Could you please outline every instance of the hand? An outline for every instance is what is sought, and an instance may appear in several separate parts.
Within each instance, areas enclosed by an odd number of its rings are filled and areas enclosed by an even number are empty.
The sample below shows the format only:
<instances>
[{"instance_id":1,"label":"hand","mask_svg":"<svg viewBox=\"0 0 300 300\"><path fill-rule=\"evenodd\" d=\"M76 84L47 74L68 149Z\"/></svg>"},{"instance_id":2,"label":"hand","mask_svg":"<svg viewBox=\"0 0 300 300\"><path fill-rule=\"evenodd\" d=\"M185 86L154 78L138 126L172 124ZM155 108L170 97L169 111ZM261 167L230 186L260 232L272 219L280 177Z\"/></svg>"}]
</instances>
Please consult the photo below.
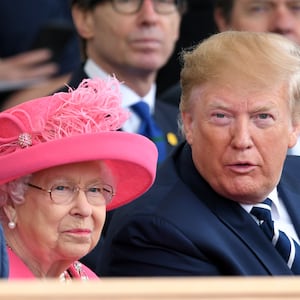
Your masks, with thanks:
<instances>
[{"instance_id":1,"label":"hand","mask_svg":"<svg viewBox=\"0 0 300 300\"><path fill-rule=\"evenodd\" d=\"M11 82L11 83L15 82L26 81L38 80L50 77L56 73L58 69L58 65L54 63L49 61L51 57L51 51L44 49L39 49L26 52L10 57L0 60L0 81Z\"/></svg>"}]
</instances>

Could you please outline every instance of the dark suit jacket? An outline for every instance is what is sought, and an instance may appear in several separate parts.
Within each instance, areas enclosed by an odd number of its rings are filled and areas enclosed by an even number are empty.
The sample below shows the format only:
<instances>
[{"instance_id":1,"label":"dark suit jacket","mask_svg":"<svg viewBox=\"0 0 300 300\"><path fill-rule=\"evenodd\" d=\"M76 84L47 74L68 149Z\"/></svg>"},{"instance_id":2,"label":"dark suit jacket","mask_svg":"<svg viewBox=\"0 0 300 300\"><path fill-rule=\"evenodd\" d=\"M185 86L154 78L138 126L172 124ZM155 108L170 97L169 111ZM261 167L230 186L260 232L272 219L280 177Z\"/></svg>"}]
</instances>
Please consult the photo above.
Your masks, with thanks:
<instances>
[{"instance_id":1,"label":"dark suit jacket","mask_svg":"<svg viewBox=\"0 0 300 300\"><path fill-rule=\"evenodd\" d=\"M241 275L292 275L291 271L253 219L238 203L224 198L214 192L207 183L199 174L192 163L190 146L183 144L172 154L158 170L156 182L149 191L138 199L116 211L113 217L100 253L97 273L102 276L196 276ZM278 186L278 191L290 215L298 236L300 236L300 189L299 180L300 158L295 156L288 156L286 160L281 180Z\"/></svg>"},{"instance_id":2,"label":"dark suit jacket","mask_svg":"<svg viewBox=\"0 0 300 300\"><path fill-rule=\"evenodd\" d=\"M175 84L170 87L163 92L160 97L161 101L174 105L179 105L180 101L181 93L181 88L180 83L176 83L178 84Z\"/></svg>"}]
</instances>

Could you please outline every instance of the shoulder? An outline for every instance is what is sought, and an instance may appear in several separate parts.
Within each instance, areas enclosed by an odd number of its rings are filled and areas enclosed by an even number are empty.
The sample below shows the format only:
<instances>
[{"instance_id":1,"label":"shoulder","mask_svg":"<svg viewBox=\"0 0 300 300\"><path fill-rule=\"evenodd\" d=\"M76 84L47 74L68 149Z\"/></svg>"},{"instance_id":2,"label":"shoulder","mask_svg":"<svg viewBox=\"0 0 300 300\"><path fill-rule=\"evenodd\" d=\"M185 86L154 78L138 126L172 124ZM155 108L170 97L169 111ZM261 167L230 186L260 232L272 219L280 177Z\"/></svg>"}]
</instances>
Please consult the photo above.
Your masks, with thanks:
<instances>
[{"instance_id":1,"label":"shoulder","mask_svg":"<svg viewBox=\"0 0 300 300\"><path fill-rule=\"evenodd\" d=\"M168 117L171 113L171 117L175 115L177 117L179 113L179 109L178 105L174 105L163 101L159 98L156 100L155 109L155 116L159 115L157 114L162 114Z\"/></svg>"},{"instance_id":2,"label":"shoulder","mask_svg":"<svg viewBox=\"0 0 300 300\"><path fill-rule=\"evenodd\" d=\"M182 138L181 135L179 131L178 125L179 111L179 107L162 101L159 99L157 99L155 104L155 108L154 117L156 121L162 130L166 133L173 133L181 142Z\"/></svg>"},{"instance_id":3,"label":"shoulder","mask_svg":"<svg viewBox=\"0 0 300 300\"><path fill-rule=\"evenodd\" d=\"M293 190L295 189L298 190L298 186L300 189L299 181L300 161L300 156L292 155L287 155L286 159L285 160L281 177L280 182L280 184L284 186Z\"/></svg>"},{"instance_id":4,"label":"shoulder","mask_svg":"<svg viewBox=\"0 0 300 300\"><path fill-rule=\"evenodd\" d=\"M296 176L299 176L300 164L300 156L296 155L287 155L287 156L284 163L283 170L283 175L288 174L292 174Z\"/></svg>"},{"instance_id":5,"label":"shoulder","mask_svg":"<svg viewBox=\"0 0 300 300\"><path fill-rule=\"evenodd\" d=\"M170 229L172 224L176 227L181 227L188 231L194 227L186 226L193 218L201 223L204 219L199 220L198 216L198 212L208 211L208 209L203 201L197 197L189 187L182 179L178 172L177 168L175 164L176 158L182 147L178 147L158 169L156 179L152 187L144 194L130 203L115 210L112 217L109 227L116 232L121 228L127 228L130 226L140 226L136 224L142 224L143 227L148 226L154 229L154 224ZM187 220L186 216L192 217ZM210 214L206 212L206 217Z\"/></svg>"},{"instance_id":6,"label":"shoulder","mask_svg":"<svg viewBox=\"0 0 300 300\"><path fill-rule=\"evenodd\" d=\"M169 88L165 91L164 91L160 97L160 100L163 102L178 106L180 101L181 92L181 88L179 83L177 83Z\"/></svg>"},{"instance_id":7,"label":"shoulder","mask_svg":"<svg viewBox=\"0 0 300 300\"><path fill-rule=\"evenodd\" d=\"M83 66L83 64L82 63L79 67L72 72L71 77L68 83L57 90L56 89L56 93L59 92L68 92L69 90L69 88L76 89L83 79L88 78L89 78L87 74L85 72Z\"/></svg>"}]
</instances>

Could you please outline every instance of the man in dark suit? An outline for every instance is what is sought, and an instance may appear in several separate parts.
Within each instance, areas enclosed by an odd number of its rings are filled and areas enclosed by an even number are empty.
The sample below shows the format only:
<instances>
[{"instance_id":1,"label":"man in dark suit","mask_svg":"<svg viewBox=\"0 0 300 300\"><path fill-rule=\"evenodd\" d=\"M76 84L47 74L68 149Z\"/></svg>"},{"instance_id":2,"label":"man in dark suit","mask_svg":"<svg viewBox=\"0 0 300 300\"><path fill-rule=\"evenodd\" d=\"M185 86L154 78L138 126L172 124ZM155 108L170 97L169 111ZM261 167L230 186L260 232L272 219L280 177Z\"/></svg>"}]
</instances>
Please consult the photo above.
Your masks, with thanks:
<instances>
[{"instance_id":1,"label":"man in dark suit","mask_svg":"<svg viewBox=\"0 0 300 300\"><path fill-rule=\"evenodd\" d=\"M91 78L98 77L105 78L109 75L114 75L122 82L121 91L123 96L122 105L131 111L131 116L121 129L128 132L138 132L151 138L150 134L140 131L144 121L133 108L135 104L142 102L147 104L157 127L162 133L153 138L154 143L158 141L159 161L160 164L182 139L178 127L178 119L179 111L178 107L159 101L156 97L156 79L158 71L166 64L174 49L179 33L181 18L186 9L186 0L162 1L136 1L72 0L72 14L74 23L82 42L83 51L85 56L85 63L73 75L68 85L73 88L77 87L83 78ZM86 257L82 261L92 269L99 254L100 244ZM111 216L113 212L109 212L103 233L104 237ZM161 143L163 148L161 152Z\"/></svg>"},{"instance_id":2,"label":"man in dark suit","mask_svg":"<svg viewBox=\"0 0 300 300\"><path fill-rule=\"evenodd\" d=\"M276 34L227 31L210 37L193 50L185 52L183 58L184 62L181 79L183 93L180 105L182 125L186 140L159 168L156 181L150 190L134 202L118 210L112 218L98 264L98 274L102 276L208 276L231 275L287 275L300 274L294 267L300 265L300 252L289 250L299 248L300 226L300 194L299 179L300 157L286 156L287 150L296 143L300 126L300 49L288 39ZM288 253L284 258L276 248L283 235L289 236ZM257 205L273 216L263 220L252 212ZM265 198L272 203L271 207L264 203ZM266 225L269 230L267 235L264 231Z\"/></svg>"},{"instance_id":3,"label":"man in dark suit","mask_svg":"<svg viewBox=\"0 0 300 300\"><path fill-rule=\"evenodd\" d=\"M181 17L186 8L186 0L164 2L156 1L108 1L72 0L72 14L74 23L81 38L86 61L83 66L74 73L69 85L74 88L85 77L107 77L107 75L115 75L123 84L121 91L123 95L123 105L131 110L132 116L122 129L129 132L139 132L141 118L132 107L141 100L148 105L155 121L162 132L161 138L164 142L167 154L177 145L180 138L177 121L179 112L177 108L156 100L156 86L155 82L159 69L165 65L172 53L179 35ZM159 155L160 162L166 157Z\"/></svg>"}]
</instances>

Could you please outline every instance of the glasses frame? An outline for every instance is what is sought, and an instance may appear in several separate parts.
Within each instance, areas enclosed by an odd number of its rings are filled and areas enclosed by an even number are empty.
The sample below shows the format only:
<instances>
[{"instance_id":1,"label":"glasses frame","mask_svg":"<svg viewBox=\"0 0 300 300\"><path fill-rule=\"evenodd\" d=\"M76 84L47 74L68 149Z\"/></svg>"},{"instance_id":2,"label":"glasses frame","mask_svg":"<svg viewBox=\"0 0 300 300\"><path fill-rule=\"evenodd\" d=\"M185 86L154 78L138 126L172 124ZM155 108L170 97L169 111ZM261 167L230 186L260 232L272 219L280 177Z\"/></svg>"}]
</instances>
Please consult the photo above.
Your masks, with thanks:
<instances>
[{"instance_id":1,"label":"glasses frame","mask_svg":"<svg viewBox=\"0 0 300 300\"><path fill-rule=\"evenodd\" d=\"M157 5L159 0L152 0L152 2L155 12L162 15L166 15L171 14L177 11L181 12L185 10L185 0L175 0L174 3L174 10L165 12L162 12L157 9L158 6ZM118 5L116 4L118 0L108 0L111 4L114 10L119 13L125 15L131 15L135 14L140 11L141 8L144 2L144 0L139 0L139 3L135 10L131 12L125 12L119 9Z\"/></svg>"},{"instance_id":2,"label":"glasses frame","mask_svg":"<svg viewBox=\"0 0 300 300\"><path fill-rule=\"evenodd\" d=\"M77 192L77 195L81 189L83 191L88 202L93 205L95 205L89 202L89 198L86 195L86 188L82 188L77 185L73 187L77 189L74 189L74 194L72 198L71 196L69 201L61 202L61 203L54 200L53 199L52 194L54 186L53 185L50 189L46 189L42 187L35 185L31 183L27 183L27 186L43 191L49 193L50 197L51 200L56 204L68 204L72 202ZM114 191L112 186L108 184L104 184L105 186L109 186L111 188L112 192L110 195L110 199L106 200L104 196L105 202L106 205L110 203L112 199L115 195ZM101 205L100 203L99 206Z\"/></svg>"}]
</instances>

